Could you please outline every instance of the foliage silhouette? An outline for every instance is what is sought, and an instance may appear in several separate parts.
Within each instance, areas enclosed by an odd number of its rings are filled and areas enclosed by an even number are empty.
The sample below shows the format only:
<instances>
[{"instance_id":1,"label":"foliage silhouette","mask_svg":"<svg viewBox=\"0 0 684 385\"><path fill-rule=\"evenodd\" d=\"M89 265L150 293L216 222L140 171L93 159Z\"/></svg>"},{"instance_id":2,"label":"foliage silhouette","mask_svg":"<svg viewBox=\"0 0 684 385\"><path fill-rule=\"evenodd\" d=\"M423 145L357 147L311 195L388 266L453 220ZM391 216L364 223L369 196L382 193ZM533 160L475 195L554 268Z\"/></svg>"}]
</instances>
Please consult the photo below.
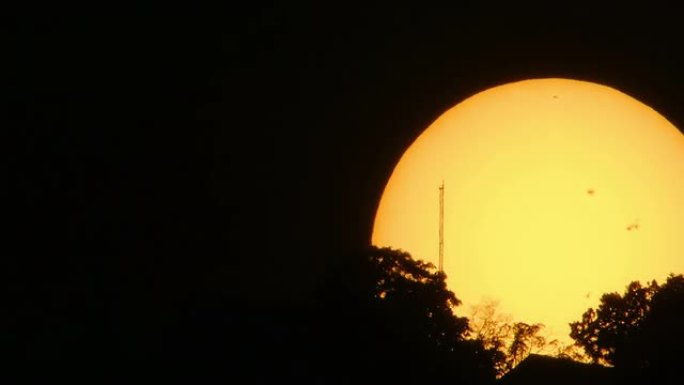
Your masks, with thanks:
<instances>
[{"instance_id":1,"label":"foliage silhouette","mask_svg":"<svg viewBox=\"0 0 684 385\"><path fill-rule=\"evenodd\" d=\"M628 285L624 294L612 293L605 294L601 297L598 309L588 309L583 315L581 321L570 323L571 331L570 336L581 346L593 362L618 366L625 366L636 365L636 359L633 342L637 337L643 322L650 309L651 299L658 289L658 284L654 281L645 286L635 281Z\"/></svg>"},{"instance_id":2,"label":"foliage silhouette","mask_svg":"<svg viewBox=\"0 0 684 385\"><path fill-rule=\"evenodd\" d=\"M644 321L640 338L636 342L641 350L644 357L644 366L647 366L660 383L671 382L680 383L681 363L684 357L684 275L671 275L652 297L650 311Z\"/></svg>"},{"instance_id":3,"label":"foliage silhouette","mask_svg":"<svg viewBox=\"0 0 684 385\"><path fill-rule=\"evenodd\" d=\"M612 293L603 295L598 309L588 309L583 315L581 321L571 323L571 336L595 362L614 366L625 373L637 373L648 381L662 383L677 382L680 363L684 357L684 276L671 274L663 285L659 285L655 280L643 286L638 282L633 282L628 285L624 294Z\"/></svg>"},{"instance_id":4,"label":"foliage silhouette","mask_svg":"<svg viewBox=\"0 0 684 385\"><path fill-rule=\"evenodd\" d=\"M478 341L493 354L495 371L498 377L502 377L525 359L531 354L541 353L557 345L557 340L549 341L543 334L544 324L530 324L522 322L513 322L512 317L498 313L496 302L487 301L475 307L471 315L470 322L472 332L472 338Z\"/></svg>"},{"instance_id":5,"label":"foliage silhouette","mask_svg":"<svg viewBox=\"0 0 684 385\"><path fill-rule=\"evenodd\" d=\"M256 302L236 301L222 294L209 295L204 291L188 298L177 320L163 337L164 347L159 353L163 362L176 361L171 370L177 371L185 366L195 366L199 362L214 379L246 379L258 383L292 382L302 384L319 384L386 383L390 384L433 383L487 384L495 381L493 352L471 337L467 318L453 314L460 302L454 294L446 288L445 275L429 264L413 260L409 254L398 250L371 247L354 253L342 254L323 276L312 301L295 304L275 301Z\"/></svg>"},{"instance_id":6,"label":"foliage silhouette","mask_svg":"<svg viewBox=\"0 0 684 385\"><path fill-rule=\"evenodd\" d=\"M327 360L320 366L332 373L344 372L349 379L361 378L389 383L402 383L456 381L463 383L488 383L494 381L494 351L485 348L480 341L469 339L468 319L454 315L453 309L461 303L453 293L446 288L445 275L430 264L414 260L405 252L388 248L371 248L356 258L348 259L336 270L319 292L317 331L314 340L323 341L319 357L344 357L344 359ZM341 362L345 363L344 369L340 368Z\"/></svg>"},{"instance_id":7,"label":"foliage silhouette","mask_svg":"<svg viewBox=\"0 0 684 385\"><path fill-rule=\"evenodd\" d=\"M522 322L518 322L513 325L513 338L508 350L508 359L507 361L509 370L520 362L532 353L533 349L542 349L546 344L546 338L538 334L543 328L543 324L534 324L530 325Z\"/></svg>"}]
</instances>

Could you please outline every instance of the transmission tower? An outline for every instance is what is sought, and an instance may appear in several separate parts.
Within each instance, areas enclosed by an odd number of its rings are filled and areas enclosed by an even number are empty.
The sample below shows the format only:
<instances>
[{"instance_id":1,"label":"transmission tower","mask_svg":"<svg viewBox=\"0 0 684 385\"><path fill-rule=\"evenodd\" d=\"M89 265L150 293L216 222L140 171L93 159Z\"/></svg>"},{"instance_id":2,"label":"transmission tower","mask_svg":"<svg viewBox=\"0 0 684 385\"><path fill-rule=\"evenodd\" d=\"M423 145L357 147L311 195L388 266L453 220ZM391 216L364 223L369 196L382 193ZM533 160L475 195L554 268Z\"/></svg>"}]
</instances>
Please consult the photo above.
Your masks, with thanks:
<instances>
[{"instance_id":1,"label":"transmission tower","mask_svg":"<svg viewBox=\"0 0 684 385\"><path fill-rule=\"evenodd\" d=\"M444 242L444 182L443 180L439 188L439 254L438 265L439 271L443 271L443 264Z\"/></svg>"}]
</instances>

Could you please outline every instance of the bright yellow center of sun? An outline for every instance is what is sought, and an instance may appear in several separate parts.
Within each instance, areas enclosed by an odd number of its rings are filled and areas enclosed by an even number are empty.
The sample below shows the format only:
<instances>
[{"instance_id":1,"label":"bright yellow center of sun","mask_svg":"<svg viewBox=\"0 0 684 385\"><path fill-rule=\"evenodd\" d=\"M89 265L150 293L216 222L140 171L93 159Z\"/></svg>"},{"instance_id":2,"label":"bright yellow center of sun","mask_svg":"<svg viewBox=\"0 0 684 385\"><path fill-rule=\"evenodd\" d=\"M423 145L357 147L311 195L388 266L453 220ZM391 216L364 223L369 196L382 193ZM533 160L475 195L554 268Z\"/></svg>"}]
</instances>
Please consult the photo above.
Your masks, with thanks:
<instances>
[{"instance_id":1,"label":"bright yellow center of sun","mask_svg":"<svg viewBox=\"0 0 684 385\"><path fill-rule=\"evenodd\" d=\"M467 316L471 307L487 300L498 300L500 312L511 314L518 321L544 323L550 336L570 343L568 322L577 321L588 307L597 305L601 293L622 291L631 280L663 280L670 273L684 273L684 137L672 124L648 106L612 88L588 82L563 79L535 79L503 85L472 96L444 113L415 140L399 161L388 182L377 211L372 239L374 245L398 248L438 265L439 186L444 180L444 268L449 288L464 302L458 313Z\"/></svg>"}]
</instances>

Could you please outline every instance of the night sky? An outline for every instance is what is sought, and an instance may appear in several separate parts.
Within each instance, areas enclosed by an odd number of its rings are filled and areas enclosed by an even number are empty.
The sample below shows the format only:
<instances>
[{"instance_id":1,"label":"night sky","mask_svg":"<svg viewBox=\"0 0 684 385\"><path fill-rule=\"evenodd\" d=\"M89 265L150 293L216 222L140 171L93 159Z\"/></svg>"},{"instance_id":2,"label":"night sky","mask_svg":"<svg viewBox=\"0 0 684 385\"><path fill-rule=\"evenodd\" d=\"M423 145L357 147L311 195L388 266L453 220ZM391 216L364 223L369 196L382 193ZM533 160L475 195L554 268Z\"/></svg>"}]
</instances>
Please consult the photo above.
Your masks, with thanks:
<instances>
[{"instance_id":1,"label":"night sky","mask_svg":"<svg viewBox=\"0 0 684 385\"><path fill-rule=\"evenodd\" d=\"M197 297L214 296L237 302L306 303L331 262L368 244L377 203L394 166L405 149L442 112L467 97L492 86L533 77L563 77L592 81L618 88L657 110L678 127L684 127L684 52L680 14L669 7L588 5L551 3L540 8L465 1L447 8L397 5L381 6L309 1L268 5L142 9L66 8L61 4L15 11L9 55L4 151L8 176L3 183L9 191L3 214L3 273L10 276L9 327L38 328L47 340L59 340L50 327L67 319L111 321L102 334L138 329L124 326L167 319L179 303L192 303ZM35 336L33 353L50 356L49 344ZM23 341L19 331L8 335L10 340Z\"/></svg>"}]
</instances>

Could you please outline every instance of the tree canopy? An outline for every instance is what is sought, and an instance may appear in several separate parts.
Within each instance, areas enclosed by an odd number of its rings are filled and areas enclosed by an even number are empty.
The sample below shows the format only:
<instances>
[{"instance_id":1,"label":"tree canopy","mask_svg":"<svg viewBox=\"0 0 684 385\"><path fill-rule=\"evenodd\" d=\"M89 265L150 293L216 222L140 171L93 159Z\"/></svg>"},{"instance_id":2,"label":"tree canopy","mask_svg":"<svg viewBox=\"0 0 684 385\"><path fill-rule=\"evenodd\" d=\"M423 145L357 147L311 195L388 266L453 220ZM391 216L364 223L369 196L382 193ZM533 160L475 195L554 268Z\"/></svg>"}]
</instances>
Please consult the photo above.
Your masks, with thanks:
<instances>
[{"instance_id":1,"label":"tree canopy","mask_svg":"<svg viewBox=\"0 0 684 385\"><path fill-rule=\"evenodd\" d=\"M657 282L653 281L646 286L636 281L630 283L623 294L615 293L608 293L603 295L600 300L600 304L597 309L590 308L582 316L582 320L570 324L571 330L570 336L581 346L594 363L600 363L612 365L637 365L633 361L637 359L633 343L641 329L645 318L649 312L652 298L659 288Z\"/></svg>"},{"instance_id":2,"label":"tree canopy","mask_svg":"<svg viewBox=\"0 0 684 385\"><path fill-rule=\"evenodd\" d=\"M626 370L640 370L656 375L661 379L678 371L678 365L684 357L684 275L670 275L664 284L660 285L654 280L644 286L639 282L630 283L623 294L613 293L604 294L597 309L590 308L582 316L582 320L571 323L571 336L575 341L595 363L602 363Z\"/></svg>"},{"instance_id":3,"label":"tree canopy","mask_svg":"<svg viewBox=\"0 0 684 385\"><path fill-rule=\"evenodd\" d=\"M543 333L544 325L540 323L531 324L523 322L514 322L511 316L503 314L497 312L497 302L487 301L475 307L469 321L471 332L470 337L480 342L494 356L494 367L498 378L503 376L524 360L531 354L548 352L548 349L557 347L558 343L554 340L550 341Z\"/></svg>"},{"instance_id":4,"label":"tree canopy","mask_svg":"<svg viewBox=\"0 0 684 385\"><path fill-rule=\"evenodd\" d=\"M428 263L413 259L408 253L399 250L371 247L363 255L347 260L333 272L333 276L319 292L319 305L321 320L318 338L326 339L322 350L334 349L336 356L347 356L347 369L362 368L365 374L385 382L403 382L458 381L465 383L486 383L494 380L494 354L479 341L468 338L470 331L467 318L455 315L454 310L460 303L455 294L447 289L444 275ZM340 363L328 362L334 366Z\"/></svg>"}]
</instances>

